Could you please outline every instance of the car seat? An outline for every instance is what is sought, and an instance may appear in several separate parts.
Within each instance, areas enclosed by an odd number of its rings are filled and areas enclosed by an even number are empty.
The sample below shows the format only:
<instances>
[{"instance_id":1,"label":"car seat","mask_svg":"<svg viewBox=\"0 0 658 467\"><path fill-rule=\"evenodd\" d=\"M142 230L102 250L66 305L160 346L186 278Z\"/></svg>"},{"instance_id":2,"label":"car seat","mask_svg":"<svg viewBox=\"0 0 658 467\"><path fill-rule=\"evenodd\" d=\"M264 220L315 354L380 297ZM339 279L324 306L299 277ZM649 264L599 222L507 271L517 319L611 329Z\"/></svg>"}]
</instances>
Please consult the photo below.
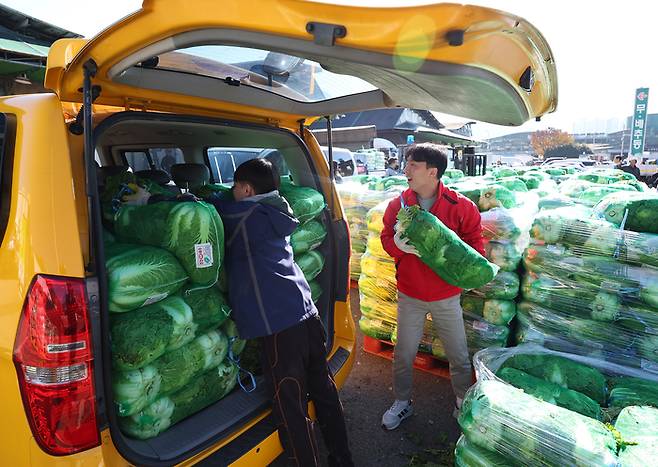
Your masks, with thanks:
<instances>
[{"instance_id":1,"label":"car seat","mask_svg":"<svg viewBox=\"0 0 658 467\"><path fill-rule=\"evenodd\" d=\"M192 190L208 184L210 180L210 173L208 168L205 164L195 163L183 163L181 164L174 164L171 168L171 176L176 186L186 191Z\"/></svg>"}]
</instances>

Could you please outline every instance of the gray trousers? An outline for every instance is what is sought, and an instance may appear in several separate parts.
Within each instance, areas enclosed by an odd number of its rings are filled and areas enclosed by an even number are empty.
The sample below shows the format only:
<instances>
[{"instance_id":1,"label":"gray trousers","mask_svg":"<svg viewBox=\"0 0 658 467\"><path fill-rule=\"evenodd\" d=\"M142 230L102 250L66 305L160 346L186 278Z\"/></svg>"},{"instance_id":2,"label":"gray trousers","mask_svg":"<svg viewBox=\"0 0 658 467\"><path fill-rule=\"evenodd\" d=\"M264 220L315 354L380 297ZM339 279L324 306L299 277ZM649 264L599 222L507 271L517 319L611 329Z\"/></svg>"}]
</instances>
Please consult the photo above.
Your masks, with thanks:
<instances>
[{"instance_id":1,"label":"gray trousers","mask_svg":"<svg viewBox=\"0 0 658 467\"><path fill-rule=\"evenodd\" d=\"M398 291L397 338L394 354L393 373L395 398L399 400L411 400L412 386L413 364L423 332L424 325L427 313L431 314L436 332L443 346L448 359L451 377L451 382L455 396L463 399L465 393L472 383L472 368L466 340L464 324L460 302L460 295L437 301L427 302L410 297Z\"/></svg>"}]
</instances>

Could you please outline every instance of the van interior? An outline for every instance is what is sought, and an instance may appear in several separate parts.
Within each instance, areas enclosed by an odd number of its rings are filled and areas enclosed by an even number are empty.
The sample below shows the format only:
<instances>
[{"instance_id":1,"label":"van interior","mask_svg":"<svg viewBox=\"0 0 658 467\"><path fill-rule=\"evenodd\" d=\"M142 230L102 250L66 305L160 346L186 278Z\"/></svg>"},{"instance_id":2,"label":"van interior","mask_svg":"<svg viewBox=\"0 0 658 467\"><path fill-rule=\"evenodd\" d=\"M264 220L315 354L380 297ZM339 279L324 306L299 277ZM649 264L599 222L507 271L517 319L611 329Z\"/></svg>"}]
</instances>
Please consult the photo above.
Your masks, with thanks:
<instances>
[{"instance_id":1,"label":"van interior","mask_svg":"<svg viewBox=\"0 0 658 467\"><path fill-rule=\"evenodd\" d=\"M261 126L194 117L134 112L123 112L106 118L95 130L97 173L100 190L107 174L123 170L131 171L152 180L176 193L186 191L188 180L177 180L171 169L174 164L203 164L208 167L209 179L200 182L232 184L234 169L246 160L264 156L277 166L282 176L291 178L295 184L311 187L322 192L318 169L301 139L290 131ZM111 357L106 350L103 354L102 375L96 375L99 395L104 393L106 412L114 442L123 456L138 465L169 465L180 461L231 435L249 422L263 417L269 403L261 376L256 378L256 389L249 393L237 386L228 396L213 405L178 423L156 437L145 441L128 438L118 429L117 416L113 407L111 376ZM326 258L325 267L317 278L324 292L316 304L328 335L327 349L331 349L333 330L333 304L339 295L345 295L345 280L341 283L338 271L348 267L340 265L332 252L341 241L336 234L330 209L326 209L320 218L329 233L319 250ZM275 430L273 423L267 416L218 453L227 464L233 459L237 459L256 443ZM328 363L334 375L350 355L340 347ZM108 319L102 319L102 342L94 343L102 349L110 349ZM101 315L108 318L107 304Z\"/></svg>"}]
</instances>

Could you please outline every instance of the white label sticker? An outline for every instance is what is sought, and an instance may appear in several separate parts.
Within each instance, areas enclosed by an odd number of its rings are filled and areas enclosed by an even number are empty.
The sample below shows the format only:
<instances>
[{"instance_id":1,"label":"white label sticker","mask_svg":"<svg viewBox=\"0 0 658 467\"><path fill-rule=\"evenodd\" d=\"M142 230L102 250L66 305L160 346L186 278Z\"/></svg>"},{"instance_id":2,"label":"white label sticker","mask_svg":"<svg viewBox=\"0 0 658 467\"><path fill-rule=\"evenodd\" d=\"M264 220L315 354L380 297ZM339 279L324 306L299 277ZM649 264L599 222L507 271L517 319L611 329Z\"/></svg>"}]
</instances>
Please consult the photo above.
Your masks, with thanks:
<instances>
[{"instance_id":1,"label":"white label sticker","mask_svg":"<svg viewBox=\"0 0 658 467\"><path fill-rule=\"evenodd\" d=\"M201 244L195 244L194 248L195 254L196 268L207 268L213 266L213 256L212 245L209 243L205 243Z\"/></svg>"},{"instance_id":2,"label":"white label sticker","mask_svg":"<svg viewBox=\"0 0 658 467\"><path fill-rule=\"evenodd\" d=\"M476 320L472 322L472 326L475 330L482 331L488 331L489 327L487 323L482 321L478 321Z\"/></svg>"},{"instance_id":3,"label":"white label sticker","mask_svg":"<svg viewBox=\"0 0 658 467\"><path fill-rule=\"evenodd\" d=\"M160 301L164 299L168 296L168 293L161 293L159 294L153 295L146 299L142 306L146 306Z\"/></svg>"},{"instance_id":4,"label":"white label sticker","mask_svg":"<svg viewBox=\"0 0 658 467\"><path fill-rule=\"evenodd\" d=\"M547 245L546 248L546 250L552 253L561 255L564 254L564 248L558 245Z\"/></svg>"}]
</instances>

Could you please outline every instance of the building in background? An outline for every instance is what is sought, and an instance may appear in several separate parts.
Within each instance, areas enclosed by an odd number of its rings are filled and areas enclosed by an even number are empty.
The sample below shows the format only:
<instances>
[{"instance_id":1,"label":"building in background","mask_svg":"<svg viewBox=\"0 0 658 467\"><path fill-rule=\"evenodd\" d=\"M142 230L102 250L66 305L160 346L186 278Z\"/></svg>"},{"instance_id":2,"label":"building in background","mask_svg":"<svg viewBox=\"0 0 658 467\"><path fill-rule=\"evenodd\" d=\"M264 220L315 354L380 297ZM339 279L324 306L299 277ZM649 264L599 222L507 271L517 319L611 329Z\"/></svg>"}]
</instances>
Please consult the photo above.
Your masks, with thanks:
<instances>
[{"instance_id":1,"label":"building in background","mask_svg":"<svg viewBox=\"0 0 658 467\"><path fill-rule=\"evenodd\" d=\"M577 133L573 135L575 145L586 144L598 158L610 159L615 155L621 154L626 157L630 152L630 129L632 122L632 117L627 117L626 122L626 129L608 133L600 132ZM487 139L488 147L487 151L493 161L500 157L534 156L534 151L530 143L532 132L519 132ZM646 157L653 159L658 158L658 114L648 114L647 119L644 152Z\"/></svg>"},{"instance_id":2,"label":"building in background","mask_svg":"<svg viewBox=\"0 0 658 467\"><path fill-rule=\"evenodd\" d=\"M0 4L0 95L6 95L47 91L43 87L43 82L48 51L53 42L61 38L73 38L82 37L80 35L45 22L12 9Z\"/></svg>"},{"instance_id":3,"label":"building in background","mask_svg":"<svg viewBox=\"0 0 658 467\"><path fill-rule=\"evenodd\" d=\"M375 147L374 142L376 138L387 140L391 142L394 147L401 147L407 145L411 134L415 143L434 142L453 147L466 147L479 143L472 135L471 125L476 122L462 121L446 123L440 122L433 112L413 109L378 109L374 110L337 115L332 118L332 143L336 146L344 147L352 150ZM327 144L326 127L326 119L321 119L311 124L311 129L322 146Z\"/></svg>"}]
</instances>

